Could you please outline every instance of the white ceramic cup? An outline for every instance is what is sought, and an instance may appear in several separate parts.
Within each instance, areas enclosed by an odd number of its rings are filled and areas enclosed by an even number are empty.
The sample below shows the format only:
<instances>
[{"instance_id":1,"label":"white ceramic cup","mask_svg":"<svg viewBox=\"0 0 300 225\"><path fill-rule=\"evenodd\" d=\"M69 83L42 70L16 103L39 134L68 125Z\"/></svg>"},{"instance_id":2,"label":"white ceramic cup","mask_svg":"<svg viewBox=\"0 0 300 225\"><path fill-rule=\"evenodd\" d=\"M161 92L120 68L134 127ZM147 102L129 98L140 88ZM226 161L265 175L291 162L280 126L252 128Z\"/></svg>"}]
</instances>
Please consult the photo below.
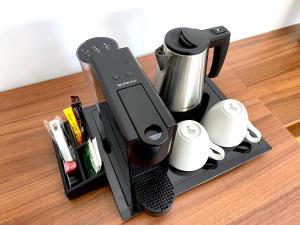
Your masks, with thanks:
<instances>
[{"instance_id":1,"label":"white ceramic cup","mask_svg":"<svg viewBox=\"0 0 300 225\"><path fill-rule=\"evenodd\" d=\"M247 111L244 105L240 102L236 100L232 99L228 99L220 102L216 104L211 108L208 111L204 116L202 123L208 133L210 140L214 143L220 146L225 147L233 147L239 145L245 137L249 142L255 143L259 142L261 138L261 134L259 130L255 128L249 120ZM253 132L256 136L252 136L249 130Z\"/></svg>"},{"instance_id":2,"label":"white ceramic cup","mask_svg":"<svg viewBox=\"0 0 300 225\"><path fill-rule=\"evenodd\" d=\"M225 154L224 150L220 147L212 143L209 139L209 137L204 127L199 123L195 121L191 120L186 120L179 123L175 137L172 150L170 157L170 164L174 167L180 170L185 171L193 171L199 169L203 167L207 161L209 157L216 160L220 160L224 159Z\"/></svg>"}]
</instances>

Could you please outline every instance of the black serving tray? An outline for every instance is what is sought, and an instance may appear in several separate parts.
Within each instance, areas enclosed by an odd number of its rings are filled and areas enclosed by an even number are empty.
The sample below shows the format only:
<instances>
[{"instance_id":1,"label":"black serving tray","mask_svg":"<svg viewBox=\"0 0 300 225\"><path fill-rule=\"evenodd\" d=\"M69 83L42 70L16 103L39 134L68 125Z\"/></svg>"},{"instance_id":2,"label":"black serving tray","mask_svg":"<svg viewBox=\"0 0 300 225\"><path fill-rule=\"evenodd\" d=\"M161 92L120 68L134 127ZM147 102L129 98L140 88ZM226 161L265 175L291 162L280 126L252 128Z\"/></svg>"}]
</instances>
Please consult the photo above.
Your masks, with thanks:
<instances>
[{"instance_id":1,"label":"black serving tray","mask_svg":"<svg viewBox=\"0 0 300 225\"><path fill-rule=\"evenodd\" d=\"M78 169L77 171L70 175L66 175L64 171L63 162L60 154L58 145L52 140L58 165L65 193L66 196L70 199L74 198L88 192L103 186L107 185L107 181L104 166L102 166L101 171L94 176L89 177L86 169L84 163L82 155L82 151L86 144L86 142L78 146L75 146L75 141L72 135L70 127L68 122L64 122L65 134L70 144L74 148ZM88 128L86 128L87 132L87 135L91 138L90 132ZM71 185L69 180L72 180Z\"/></svg>"},{"instance_id":2,"label":"black serving tray","mask_svg":"<svg viewBox=\"0 0 300 225\"><path fill-rule=\"evenodd\" d=\"M83 111L92 137L96 137L98 142L98 146L102 146L101 140L106 138L109 144L110 148L99 148L100 153L105 169L106 175L122 219L127 220L143 211L132 193L130 182L129 171L126 154L126 144L110 111L108 104L105 102L98 105L99 111L96 106L87 107ZM224 148L226 154L224 160L220 161L209 159L204 167L196 171L190 172L183 172L171 167L168 170L168 175L175 189L176 196L186 191L235 168L248 161L270 150L271 146L262 138L259 143L254 144L246 141L242 142L239 146L232 148ZM180 114L172 113L177 122L188 119L195 120L201 122L203 116L208 109L218 102L227 98L208 77L206 79L203 98L200 106L192 111L184 114Z\"/></svg>"},{"instance_id":3,"label":"black serving tray","mask_svg":"<svg viewBox=\"0 0 300 225\"><path fill-rule=\"evenodd\" d=\"M95 106L88 107L83 110L86 120L88 126L92 137L96 137L98 142L98 146L102 146L101 140L106 138L111 148L100 148L100 153L105 169L106 175L122 219L126 220L142 212L142 209L132 194L130 182L129 171L126 154L126 144L112 116L108 104L105 102L98 105L100 110ZM176 196L190 189L233 169L246 162L270 150L270 145L262 138L260 142L255 144L245 141L238 146L233 148L224 148L226 154L224 160L220 161L209 159L204 167L196 171L190 172L183 172L171 167L168 170L168 175L175 189ZM200 106L192 111L184 114L173 114L177 122L188 119L195 120L201 122L203 116L208 109L218 102L227 98L208 77L206 79L203 98Z\"/></svg>"}]
</instances>

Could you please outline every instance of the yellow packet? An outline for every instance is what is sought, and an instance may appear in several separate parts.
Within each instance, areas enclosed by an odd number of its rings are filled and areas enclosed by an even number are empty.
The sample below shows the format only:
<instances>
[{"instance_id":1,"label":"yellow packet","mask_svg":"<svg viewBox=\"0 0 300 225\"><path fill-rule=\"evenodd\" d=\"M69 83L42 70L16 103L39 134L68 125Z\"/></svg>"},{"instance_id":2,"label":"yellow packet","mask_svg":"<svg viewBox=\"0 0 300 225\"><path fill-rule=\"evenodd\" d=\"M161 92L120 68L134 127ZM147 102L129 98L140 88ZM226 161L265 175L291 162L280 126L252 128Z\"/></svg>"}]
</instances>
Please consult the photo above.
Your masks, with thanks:
<instances>
[{"instance_id":1,"label":"yellow packet","mask_svg":"<svg viewBox=\"0 0 300 225\"><path fill-rule=\"evenodd\" d=\"M75 116L73 111L72 107L67 107L69 108L65 108L63 111L68 121L72 131L76 140L77 145L79 145L83 143L83 139L81 130L80 129Z\"/></svg>"}]
</instances>

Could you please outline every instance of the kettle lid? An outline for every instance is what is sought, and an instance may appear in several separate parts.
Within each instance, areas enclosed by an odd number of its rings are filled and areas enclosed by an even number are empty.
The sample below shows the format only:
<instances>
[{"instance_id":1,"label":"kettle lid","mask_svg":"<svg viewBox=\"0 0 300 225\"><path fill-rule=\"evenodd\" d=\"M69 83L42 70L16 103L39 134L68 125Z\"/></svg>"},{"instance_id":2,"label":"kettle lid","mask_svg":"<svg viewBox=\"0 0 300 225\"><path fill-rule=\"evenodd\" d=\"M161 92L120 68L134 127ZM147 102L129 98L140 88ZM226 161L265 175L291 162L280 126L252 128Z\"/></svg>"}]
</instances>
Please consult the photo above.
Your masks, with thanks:
<instances>
[{"instance_id":1,"label":"kettle lid","mask_svg":"<svg viewBox=\"0 0 300 225\"><path fill-rule=\"evenodd\" d=\"M203 30L182 27L180 28L176 28L169 31L168 32L165 36L165 45L172 51L178 54L185 55L194 55L198 54L202 52L207 48L209 47L210 39L208 32L204 30Z\"/></svg>"}]
</instances>

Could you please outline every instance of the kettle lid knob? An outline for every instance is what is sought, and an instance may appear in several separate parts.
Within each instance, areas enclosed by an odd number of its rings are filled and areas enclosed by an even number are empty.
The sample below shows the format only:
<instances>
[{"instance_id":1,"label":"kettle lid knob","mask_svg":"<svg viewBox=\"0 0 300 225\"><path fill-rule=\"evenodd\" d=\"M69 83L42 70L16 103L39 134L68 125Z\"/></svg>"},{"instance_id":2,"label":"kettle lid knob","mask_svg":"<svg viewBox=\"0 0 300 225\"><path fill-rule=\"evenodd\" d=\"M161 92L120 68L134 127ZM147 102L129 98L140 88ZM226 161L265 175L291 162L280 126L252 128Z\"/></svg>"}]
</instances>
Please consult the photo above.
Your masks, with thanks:
<instances>
[{"instance_id":1,"label":"kettle lid knob","mask_svg":"<svg viewBox=\"0 0 300 225\"><path fill-rule=\"evenodd\" d=\"M170 49L172 51L178 54L185 55L194 55L199 54L209 47L210 39L209 35L206 31L202 30L182 27L183 28L176 28L169 31L165 36L165 43L166 47Z\"/></svg>"}]
</instances>

